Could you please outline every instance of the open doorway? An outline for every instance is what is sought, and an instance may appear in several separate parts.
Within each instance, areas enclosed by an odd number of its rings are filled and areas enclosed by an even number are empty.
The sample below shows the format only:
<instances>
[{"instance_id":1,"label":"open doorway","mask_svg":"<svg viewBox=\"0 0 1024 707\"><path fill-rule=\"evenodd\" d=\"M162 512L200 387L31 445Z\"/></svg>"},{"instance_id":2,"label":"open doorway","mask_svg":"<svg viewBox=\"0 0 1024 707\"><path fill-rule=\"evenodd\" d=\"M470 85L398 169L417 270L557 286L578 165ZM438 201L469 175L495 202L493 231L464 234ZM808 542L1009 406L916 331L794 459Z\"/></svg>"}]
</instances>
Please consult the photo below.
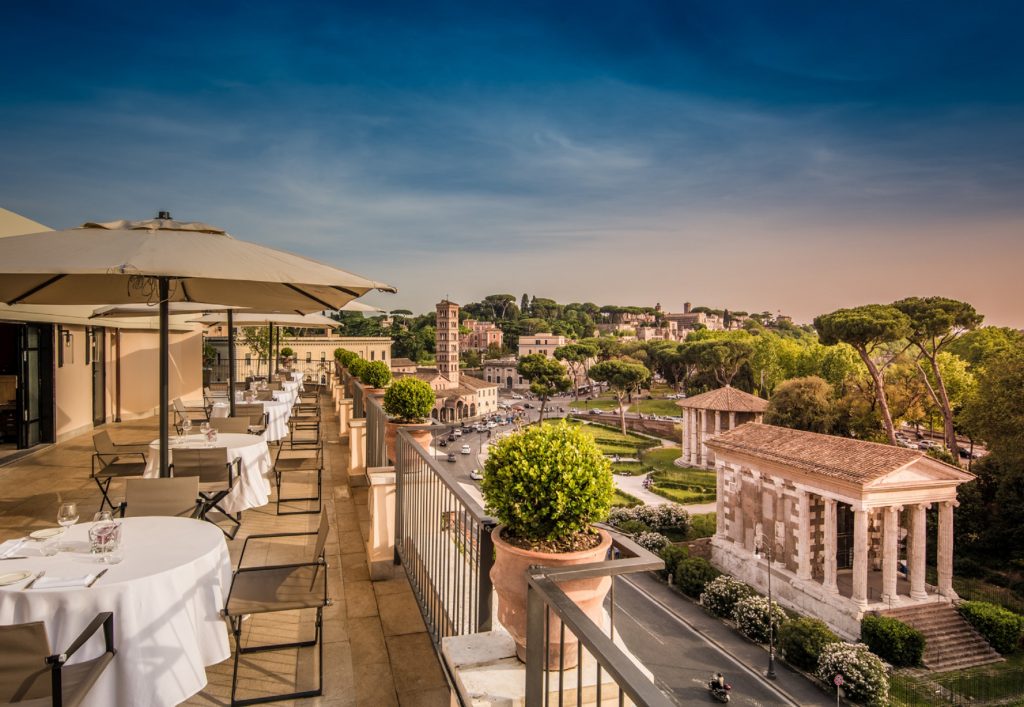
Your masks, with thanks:
<instances>
[{"instance_id":1,"label":"open doorway","mask_svg":"<svg viewBox=\"0 0 1024 707\"><path fill-rule=\"evenodd\" d=\"M54 440L53 401L53 326L48 324L18 323L0 323L0 461L13 454Z\"/></svg>"}]
</instances>

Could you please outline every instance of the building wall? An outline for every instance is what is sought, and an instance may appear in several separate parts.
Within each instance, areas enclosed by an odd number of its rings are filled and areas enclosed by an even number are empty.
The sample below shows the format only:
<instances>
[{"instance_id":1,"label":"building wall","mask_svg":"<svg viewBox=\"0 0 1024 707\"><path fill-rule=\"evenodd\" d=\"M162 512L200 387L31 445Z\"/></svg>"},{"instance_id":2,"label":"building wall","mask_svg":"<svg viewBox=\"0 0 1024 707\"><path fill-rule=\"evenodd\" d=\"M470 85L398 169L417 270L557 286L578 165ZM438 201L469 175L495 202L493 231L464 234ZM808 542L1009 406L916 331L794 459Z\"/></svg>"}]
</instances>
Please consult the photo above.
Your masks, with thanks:
<instances>
[{"instance_id":1,"label":"building wall","mask_svg":"<svg viewBox=\"0 0 1024 707\"><path fill-rule=\"evenodd\" d=\"M540 333L535 335L525 336L520 336L518 351L520 357L537 353L542 354L547 358L552 358L556 349L567 344L566 337L559 335L555 335L548 333Z\"/></svg>"}]
</instances>

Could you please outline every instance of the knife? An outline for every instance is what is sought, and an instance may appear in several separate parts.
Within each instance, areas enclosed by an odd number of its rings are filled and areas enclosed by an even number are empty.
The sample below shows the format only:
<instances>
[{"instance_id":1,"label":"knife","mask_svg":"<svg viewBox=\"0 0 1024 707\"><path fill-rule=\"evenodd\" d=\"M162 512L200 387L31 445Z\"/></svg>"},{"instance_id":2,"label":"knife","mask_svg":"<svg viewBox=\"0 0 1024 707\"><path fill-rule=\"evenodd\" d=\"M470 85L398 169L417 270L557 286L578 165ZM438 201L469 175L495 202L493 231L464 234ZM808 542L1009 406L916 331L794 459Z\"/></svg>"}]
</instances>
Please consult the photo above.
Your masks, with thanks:
<instances>
[{"instance_id":1,"label":"knife","mask_svg":"<svg viewBox=\"0 0 1024 707\"><path fill-rule=\"evenodd\" d=\"M0 561L4 560L8 560L27 559L27 556L8 556L6 557L0 557Z\"/></svg>"},{"instance_id":2,"label":"knife","mask_svg":"<svg viewBox=\"0 0 1024 707\"><path fill-rule=\"evenodd\" d=\"M86 586L86 588L91 588L103 575L107 573L108 569L109 568L105 568L95 575L95 576Z\"/></svg>"},{"instance_id":3,"label":"knife","mask_svg":"<svg viewBox=\"0 0 1024 707\"><path fill-rule=\"evenodd\" d=\"M37 573L29 583L23 587L23 590L31 589L38 579L45 575L45 570L44 570Z\"/></svg>"}]
</instances>

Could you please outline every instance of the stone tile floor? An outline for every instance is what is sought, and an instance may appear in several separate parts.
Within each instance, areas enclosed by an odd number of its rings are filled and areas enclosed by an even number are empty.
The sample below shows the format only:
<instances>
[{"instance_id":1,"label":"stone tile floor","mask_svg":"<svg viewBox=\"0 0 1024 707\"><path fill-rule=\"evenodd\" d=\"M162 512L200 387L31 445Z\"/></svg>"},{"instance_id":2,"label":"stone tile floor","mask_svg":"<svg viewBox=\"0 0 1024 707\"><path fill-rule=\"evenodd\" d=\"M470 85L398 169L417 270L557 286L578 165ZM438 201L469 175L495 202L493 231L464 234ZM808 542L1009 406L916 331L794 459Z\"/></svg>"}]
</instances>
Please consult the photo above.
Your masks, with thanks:
<instances>
[{"instance_id":1,"label":"stone tile floor","mask_svg":"<svg viewBox=\"0 0 1024 707\"><path fill-rule=\"evenodd\" d=\"M324 696L291 701L295 705L402 705L431 707L451 704L448 685L404 572L397 567L393 579L370 582L365 553L368 519L365 488L350 488L347 481L348 448L344 440L339 440L337 419L328 399L323 406L325 429L324 512L329 514L331 530L327 546L329 594L335 603L324 612ZM91 434L86 434L0 467L0 540L23 535L30 530L54 526L58 505L66 500L79 503L83 520L98 509L101 494L89 476L92 448ZM316 683L316 649L247 654L241 662L238 698L292 690L297 683L305 689ZM246 537L255 533L315 531L319 519L316 515L277 516L273 498L265 507L244 511L241 531L228 547L236 564ZM244 626L243 641L282 640L312 635L314 615L311 611L252 617ZM189 705L227 705L230 701L232 658L207 668L208 685L185 703ZM245 555L246 565L282 561L310 551L299 541L252 542ZM115 443L143 443L156 438L156 419L107 425ZM284 487L285 496L307 495L305 489ZM124 493L116 481L110 496L117 501Z\"/></svg>"}]
</instances>

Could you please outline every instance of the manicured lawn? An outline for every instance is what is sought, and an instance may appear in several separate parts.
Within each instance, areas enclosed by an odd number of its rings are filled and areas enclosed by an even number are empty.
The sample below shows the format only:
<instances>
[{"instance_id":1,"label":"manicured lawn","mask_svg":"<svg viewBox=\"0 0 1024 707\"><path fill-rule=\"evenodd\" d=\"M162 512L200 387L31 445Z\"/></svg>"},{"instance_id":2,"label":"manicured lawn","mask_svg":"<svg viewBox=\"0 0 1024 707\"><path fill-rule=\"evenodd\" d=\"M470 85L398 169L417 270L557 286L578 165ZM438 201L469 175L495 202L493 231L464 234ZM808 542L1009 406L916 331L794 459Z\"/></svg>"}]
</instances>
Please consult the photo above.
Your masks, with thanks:
<instances>
[{"instance_id":1,"label":"manicured lawn","mask_svg":"<svg viewBox=\"0 0 1024 707\"><path fill-rule=\"evenodd\" d=\"M716 499L716 472L699 469L676 467L673 462L680 454L679 448L662 448L646 452L643 461L654 469L652 491L675 502L684 504L705 503Z\"/></svg>"},{"instance_id":2,"label":"manicured lawn","mask_svg":"<svg viewBox=\"0 0 1024 707\"><path fill-rule=\"evenodd\" d=\"M578 420L572 419L569 423L580 427L594 438L602 452L609 455L616 454L626 457L635 457L639 450L647 449L658 444L657 440L652 440L642 436L630 433L623 435L620 431L596 424L586 424ZM549 420L546 424L553 424Z\"/></svg>"},{"instance_id":3,"label":"manicured lawn","mask_svg":"<svg viewBox=\"0 0 1024 707\"><path fill-rule=\"evenodd\" d=\"M633 404L629 409L630 412L638 412L647 415L672 416L680 416L681 409L676 405L677 400L657 399L650 400L642 400Z\"/></svg>"},{"instance_id":4,"label":"manicured lawn","mask_svg":"<svg viewBox=\"0 0 1024 707\"><path fill-rule=\"evenodd\" d=\"M640 500L634 496L626 492L616 489L613 496L612 503L613 506L622 506L629 507L636 506L641 504Z\"/></svg>"},{"instance_id":5,"label":"manicured lawn","mask_svg":"<svg viewBox=\"0 0 1024 707\"><path fill-rule=\"evenodd\" d=\"M893 705L901 706L920 705L946 705L951 704L945 695L936 695L937 685L941 685L959 698L958 704L966 704L972 701L982 704L1021 704L1024 699L1024 653L1019 652L1006 656L1006 662L969 669L929 675L926 679L900 671L891 682L890 700Z\"/></svg>"},{"instance_id":6,"label":"manicured lawn","mask_svg":"<svg viewBox=\"0 0 1024 707\"><path fill-rule=\"evenodd\" d=\"M638 476L646 473L650 468L639 462L613 462L612 467L613 474L627 474L633 476Z\"/></svg>"}]
</instances>

